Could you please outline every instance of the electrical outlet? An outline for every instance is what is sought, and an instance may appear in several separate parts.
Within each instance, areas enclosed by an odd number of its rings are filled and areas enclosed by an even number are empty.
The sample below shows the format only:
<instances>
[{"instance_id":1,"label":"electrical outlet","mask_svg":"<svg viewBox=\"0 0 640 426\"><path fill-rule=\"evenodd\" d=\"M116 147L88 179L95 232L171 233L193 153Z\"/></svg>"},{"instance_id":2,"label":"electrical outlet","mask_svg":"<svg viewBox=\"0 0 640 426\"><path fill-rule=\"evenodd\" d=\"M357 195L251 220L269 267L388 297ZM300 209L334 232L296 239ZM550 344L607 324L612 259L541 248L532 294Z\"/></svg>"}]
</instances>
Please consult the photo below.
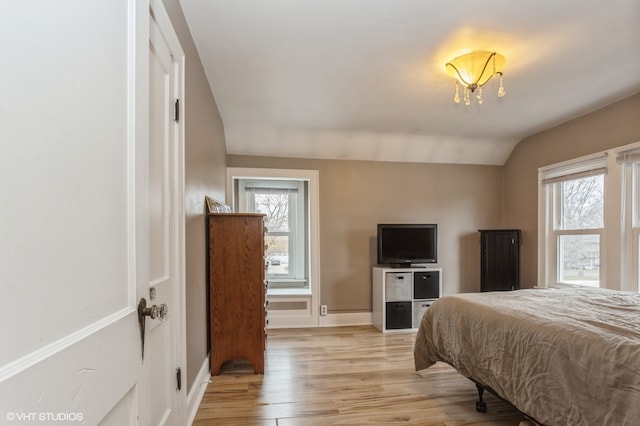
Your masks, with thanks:
<instances>
[{"instance_id":1,"label":"electrical outlet","mask_svg":"<svg viewBox=\"0 0 640 426\"><path fill-rule=\"evenodd\" d=\"M320 308L320 315L322 316L326 316L327 314L327 305L321 305Z\"/></svg>"}]
</instances>

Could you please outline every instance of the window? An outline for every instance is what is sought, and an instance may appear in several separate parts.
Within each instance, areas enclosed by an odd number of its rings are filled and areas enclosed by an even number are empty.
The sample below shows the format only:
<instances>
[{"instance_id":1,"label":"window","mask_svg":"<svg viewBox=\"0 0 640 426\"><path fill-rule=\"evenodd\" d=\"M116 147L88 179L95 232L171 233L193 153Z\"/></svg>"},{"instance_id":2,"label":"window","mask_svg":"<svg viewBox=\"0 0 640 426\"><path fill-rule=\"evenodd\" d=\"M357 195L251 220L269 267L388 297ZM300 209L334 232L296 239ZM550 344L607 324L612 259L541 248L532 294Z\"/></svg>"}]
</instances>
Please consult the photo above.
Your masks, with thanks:
<instances>
[{"instance_id":1,"label":"window","mask_svg":"<svg viewBox=\"0 0 640 426\"><path fill-rule=\"evenodd\" d=\"M283 284L288 287L306 287L308 283L306 261L307 257L308 235L307 183L299 180L236 179L238 198L237 210L244 212L256 212L265 214L265 237L267 268L267 277L275 289Z\"/></svg>"},{"instance_id":2,"label":"window","mask_svg":"<svg viewBox=\"0 0 640 426\"><path fill-rule=\"evenodd\" d=\"M626 291L640 291L640 142L638 142L577 159L539 168L538 255L538 286L595 286Z\"/></svg>"},{"instance_id":3,"label":"window","mask_svg":"<svg viewBox=\"0 0 640 426\"><path fill-rule=\"evenodd\" d=\"M545 284L572 286L586 286L597 287L601 286L605 225L605 183L607 157L603 154L588 159L541 170L541 185L544 196L546 222L545 226L544 256L542 256Z\"/></svg>"},{"instance_id":4,"label":"window","mask_svg":"<svg viewBox=\"0 0 640 426\"><path fill-rule=\"evenodd\" d=\"M604 175L598 175L558 182L553 185L555 206L554 213L554 231L557 248L557 282L562 284L591 286L598 287L600 282L601 237L604 230Z\"/></svg>"},{"instance_id":5,"label":"window","mask_svg":"<svg viewBox=\"0 0 640 426\"><path fill-rule=\"evenodd\" d=\"M624 220L624 232L622 240L622 246L625 254L620 258L623 264L621 277L622 281L621 289L632 291L640 291L640 149L636 148L622 151L618 153L617 162L621 165L622 171L622 182L623 190L622 209Z\"/></svg>"}]
</instances>

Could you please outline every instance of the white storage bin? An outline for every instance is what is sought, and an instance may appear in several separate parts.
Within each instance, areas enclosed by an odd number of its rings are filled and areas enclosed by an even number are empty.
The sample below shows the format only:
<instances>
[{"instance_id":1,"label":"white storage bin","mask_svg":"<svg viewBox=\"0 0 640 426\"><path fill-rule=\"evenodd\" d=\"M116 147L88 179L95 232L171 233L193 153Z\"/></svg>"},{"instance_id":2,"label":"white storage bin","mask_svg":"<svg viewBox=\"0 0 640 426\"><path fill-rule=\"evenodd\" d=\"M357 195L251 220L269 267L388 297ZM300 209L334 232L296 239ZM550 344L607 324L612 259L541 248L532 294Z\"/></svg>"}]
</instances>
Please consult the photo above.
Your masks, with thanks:
<instances>
[{"instance_id":1,"label":"white storage bin","mask_svg":"<svg viewBox=\"0 0 640 426\"><path fill-rule=\"evenodd\" d=\"M412 280L412 273L410 272L395 273L387 271L385 279L385 302L400 301L412 301L412 289L413 285Z\"/></svg>"},{"instance_id":2,"label":"white storage bin","mask_svg":"<svg viewBox=\"0 0 640 426\"><path fill-rule=\"evenodd\" d=\"M418 328L425 312L428 308L434 301L432 300L425 300L423 301L414 301L412 309L413 320L412 327L414 328Z\"/></svg>"}]
</instances>

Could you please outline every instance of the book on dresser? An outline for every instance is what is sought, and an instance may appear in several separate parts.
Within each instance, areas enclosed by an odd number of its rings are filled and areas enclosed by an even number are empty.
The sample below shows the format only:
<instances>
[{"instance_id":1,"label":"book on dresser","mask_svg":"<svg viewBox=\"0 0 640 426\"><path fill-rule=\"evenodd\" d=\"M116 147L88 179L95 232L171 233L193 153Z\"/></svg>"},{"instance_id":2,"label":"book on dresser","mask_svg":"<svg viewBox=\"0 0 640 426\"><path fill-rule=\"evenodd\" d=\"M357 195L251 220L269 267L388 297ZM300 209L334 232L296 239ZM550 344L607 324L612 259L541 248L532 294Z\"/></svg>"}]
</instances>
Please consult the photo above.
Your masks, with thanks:
<instances>
[{"instance_id":1,"label":"book on dresser","mask_svg":"<svg viewBox=\"0 0 640 426\"><path fill-rule=\"evenodd\" d=\"M208 240L209 252L208 267L209 283L210 359L211 375L218 375L226 361L245 360L252 366L255 374L264 374L264 354L266 342L266 313L265 306L266 294L264 248L264 215L256 213L209 213L208 218Z\"/></svg>"}]
</instances>

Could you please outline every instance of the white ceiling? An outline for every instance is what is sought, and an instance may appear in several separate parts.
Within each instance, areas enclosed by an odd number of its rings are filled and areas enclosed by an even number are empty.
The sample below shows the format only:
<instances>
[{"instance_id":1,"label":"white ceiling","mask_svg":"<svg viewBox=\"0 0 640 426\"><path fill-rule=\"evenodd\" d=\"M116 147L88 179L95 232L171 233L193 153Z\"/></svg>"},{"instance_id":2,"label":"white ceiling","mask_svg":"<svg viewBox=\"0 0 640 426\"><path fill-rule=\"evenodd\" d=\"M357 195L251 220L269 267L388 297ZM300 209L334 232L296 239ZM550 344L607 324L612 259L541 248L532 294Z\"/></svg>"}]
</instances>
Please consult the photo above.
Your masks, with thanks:
<instances>
[{"instance_id":1,"label":"white ceiling","mask_svg":"<svg viewBox=\"0 0 640 426\"><path fill-rule=\"evenodd\" d=\"M640 0L277 0L180 0L223 120L228 154L237 154L317 158L503 165L515 145L525 137L640 91ZM484 104L456 105L453 101L455 83L445 72L444 63L467 50L496 50L507 58L504 78L506 97L497 99L497 86L491 82L484 89Z\"/></svg>"}]
</instances>

